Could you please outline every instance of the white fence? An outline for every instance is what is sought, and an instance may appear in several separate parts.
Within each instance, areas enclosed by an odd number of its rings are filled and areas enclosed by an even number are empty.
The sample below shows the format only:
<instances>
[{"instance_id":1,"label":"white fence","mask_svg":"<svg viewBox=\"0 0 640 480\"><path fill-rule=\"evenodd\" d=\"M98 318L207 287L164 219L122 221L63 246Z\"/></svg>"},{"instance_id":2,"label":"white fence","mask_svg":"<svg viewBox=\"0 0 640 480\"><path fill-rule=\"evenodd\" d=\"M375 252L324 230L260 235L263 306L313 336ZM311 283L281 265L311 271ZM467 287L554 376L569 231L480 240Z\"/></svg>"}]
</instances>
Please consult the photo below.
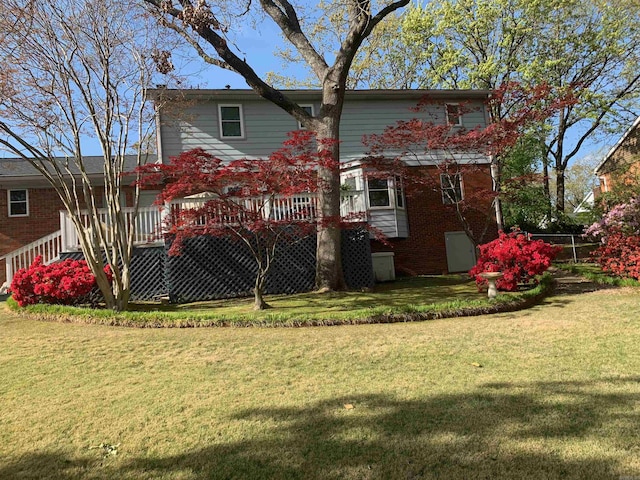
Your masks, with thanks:
<instances>
[{"instance_id":1,"label":"white fence","mask_svg":"<svg viewBox=\"0 0 640 480\"><path fill-rule=\"evenodd\" d=\"M529 233L528 235L529 239L535 240L536 239L541 239L548 243L564 245L571 245L573 260L575 262L577 262L577 250L576 246L584 242L582 235L574 234L547 234Z\"/></svg>"}]
</instances>

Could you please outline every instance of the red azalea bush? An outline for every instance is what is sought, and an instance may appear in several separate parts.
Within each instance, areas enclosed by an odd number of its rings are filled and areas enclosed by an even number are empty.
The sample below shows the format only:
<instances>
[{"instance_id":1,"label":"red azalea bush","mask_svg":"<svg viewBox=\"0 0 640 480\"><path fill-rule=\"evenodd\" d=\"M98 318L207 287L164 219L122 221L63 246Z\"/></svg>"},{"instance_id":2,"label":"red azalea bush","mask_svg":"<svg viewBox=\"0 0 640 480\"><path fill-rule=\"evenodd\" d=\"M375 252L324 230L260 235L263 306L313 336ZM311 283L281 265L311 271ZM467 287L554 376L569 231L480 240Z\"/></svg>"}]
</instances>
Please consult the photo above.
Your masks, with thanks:
<instances>
[{"instance_id":1,"label":"red azalea bush","mask_svg":"<svg viewBox=\"0 0 640 480\"><path fill-rule=\"evenodd\" d=\"M629 235L619 231L614 233L610 233L606 238L606 242L591 253L593 260L600 265L603 271L621 277L627 277L640 280L640 235Z\"/></svg>"},{"instance_id":2,"label":"red azalea bush","mask_svg":"<svg viewBox=\"0 0 640 480\"><path fill-rule=\"evenodd\" d=\"M85 261L68 259L47 265L42 264L42 257L38 256L28 268L18 270L14 276L10 288L14 300L22 307L39 303L70 305L84 302L96 285L95 278ZM108 265L105 270L110 279L110 269Z\"/></svg>"},{"instance_id":3,"label":"red azalea bush","mask_svg":"<svg viewBox=\"0 0 640 480\"><path fill-rule=\"evenodd\" d=\"M480 255L478 262L468 273L474 278L479 289L488 282L479 275L485 272L501 272L505 275L495 283L498 290L509 291L516 291L519 283L537 283L536 276L546 271L562 248L561 246L553 246L540 240L532 241L524 233L517 231L507 234L501 231L498 238L479 247Z\"/></svg>"}]
</instances>

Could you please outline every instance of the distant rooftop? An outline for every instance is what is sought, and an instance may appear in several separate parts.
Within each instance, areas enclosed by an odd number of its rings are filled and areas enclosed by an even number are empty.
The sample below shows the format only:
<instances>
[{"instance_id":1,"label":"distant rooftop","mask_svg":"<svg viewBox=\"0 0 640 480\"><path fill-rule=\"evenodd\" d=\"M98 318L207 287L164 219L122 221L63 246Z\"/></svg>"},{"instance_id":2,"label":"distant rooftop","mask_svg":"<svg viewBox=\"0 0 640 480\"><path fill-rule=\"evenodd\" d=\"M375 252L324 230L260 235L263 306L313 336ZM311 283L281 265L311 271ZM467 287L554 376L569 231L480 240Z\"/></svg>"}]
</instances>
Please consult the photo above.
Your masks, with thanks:
<instances>
[{"instance_id":1,"label":"distant rooftop","mask_svg":"<svg viewBox=\"0 0 640 480\"><path fill-rule=\"evenodd\" d=\"M42 175L25 159L12 157L13 158L0 158L0 180L11 178L15 179L20 178L34 177L38 178ZM83 160L87 173L92 176L103 175L104 157L100 156L84 156ZM126 170L133 170L136 165L136 155L126 155L125 160ZM72 161L70 161L70 170L75 174L80 173ZM68 159L64 157L55 158L62 166ZM147 162L154 162L156 158L155 154L148 156Z\"/></svg>"}]
</instances>

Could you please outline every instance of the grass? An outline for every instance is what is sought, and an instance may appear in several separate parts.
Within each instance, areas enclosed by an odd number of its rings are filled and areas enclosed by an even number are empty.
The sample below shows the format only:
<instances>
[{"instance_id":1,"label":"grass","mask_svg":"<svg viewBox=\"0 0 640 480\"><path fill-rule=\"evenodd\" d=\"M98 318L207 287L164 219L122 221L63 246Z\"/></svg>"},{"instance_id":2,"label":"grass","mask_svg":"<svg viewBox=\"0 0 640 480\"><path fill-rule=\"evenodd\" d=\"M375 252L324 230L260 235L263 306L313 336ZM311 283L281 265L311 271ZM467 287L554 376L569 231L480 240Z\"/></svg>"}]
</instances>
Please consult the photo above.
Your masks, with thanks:
<instances>
[{"instance_id":1,"label":"grass","mask_svg":"<svg viewBox=\"0 0 640 480\"><path fill-rule=\"evenodd\" d=\"M640 304L633 289L614 289L573 296L550 297L527 311L425 322L294 329L137 329L33 321L0 309L0 479L134 479L139 480L262 479L430 479L479 478L615 479L640 476L640 355Z\"/></svg>"},{"instance_id":2,"label":"grass","mask_svg":"<svg viewBox=\"0 0 640 480\"><path fill-rule=\"evenodd\" d=\"M516 293L498 295L496 299L489 301L485 292L479 293L474 283L465 275L408 278L391 283L378 285L371 291L360 291L267 296L267 301L273 308L257 312L253 311L253 298L248 298L201 302L181 305L133 304L132 311L119 313L109 311L84 308L37 305L20 310L32 316L43 319L125 326L150 327L243 326L303 326L393 322L413 320L419 320L511 310L530 304L550 290L552 282L551 277L544 277L538 287Z\"/></svg>"},{"instance_id":3,"label":"grass","mask_svg":"<svg viewBox=\"0 0 640 480\"><path fill-rule=\"evenodd\" d=\"M634 279L618 277L610 275L603 271L599 265L592 263L573 263L569 264L558 264L558 267L571 273L579 275L597 284L621 287L636 287L640 286L640 282Z\"/></svg>"}]
</instances>

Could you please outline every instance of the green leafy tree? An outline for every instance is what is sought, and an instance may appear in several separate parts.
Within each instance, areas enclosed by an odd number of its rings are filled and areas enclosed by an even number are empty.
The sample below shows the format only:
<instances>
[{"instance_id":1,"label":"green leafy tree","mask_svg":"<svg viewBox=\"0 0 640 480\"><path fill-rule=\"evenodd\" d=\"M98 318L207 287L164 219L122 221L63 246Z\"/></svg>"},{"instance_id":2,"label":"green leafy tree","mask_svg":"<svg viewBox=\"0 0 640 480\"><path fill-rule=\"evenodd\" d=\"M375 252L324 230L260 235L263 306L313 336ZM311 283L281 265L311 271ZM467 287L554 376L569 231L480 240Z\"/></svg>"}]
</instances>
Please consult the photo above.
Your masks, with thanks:
<instances>
[{"instance_id":1,"label":"green leafy tree","mask_svg":"<svg viewBox=\"0 0 640 480\"><path fill-rule=\"evenodd\" d=\"M580 205L584 198L596 188L597 179L594 173L594 171L600 159L594 155L588 155L574 161L567 169L565 182L566 188L566 201L569 207L573 210Z\"/></svg>"},{"instance_id":2,"label":"green leafy tree","mask_svg":"<svg viewBox=\"0 0 640 480\"><path fill-rule=\"evenodd\" d=\"M519 139L518 143L503 156L503 179L501 193L505 229L517 227L527 231L535 231L550 218L551 208L548 196L545 192L544 174L542 172L542 167L545 150L544 144L535 132L530 132Z\"/></svg>"},{"instance_id":3,"label":"green leafy tree","mask_svg":"<svg viewBox=\"0 0 640 480\"><path fill-rule=\"evenodd\" d=\"M630 103L636 100L640 86L640 77L637 66L640 55L640 3L629 0L614 3L606 0L445 0L423 6L414 6L404 16L403 41L411 48L422 46L421 61L425 64L423 86L450 88L493 88L505 82L520 81L535 84L548 83L560 91L573 89L579 101L562 109L545 125L545 156L556 176L556 210L563 213L565 206L565 173L569 164L594 137L629 123L634 114L629 111ZM497 106L492 115L499 118L508 111L509 106Z\"/></svg>"}]
</instances>

